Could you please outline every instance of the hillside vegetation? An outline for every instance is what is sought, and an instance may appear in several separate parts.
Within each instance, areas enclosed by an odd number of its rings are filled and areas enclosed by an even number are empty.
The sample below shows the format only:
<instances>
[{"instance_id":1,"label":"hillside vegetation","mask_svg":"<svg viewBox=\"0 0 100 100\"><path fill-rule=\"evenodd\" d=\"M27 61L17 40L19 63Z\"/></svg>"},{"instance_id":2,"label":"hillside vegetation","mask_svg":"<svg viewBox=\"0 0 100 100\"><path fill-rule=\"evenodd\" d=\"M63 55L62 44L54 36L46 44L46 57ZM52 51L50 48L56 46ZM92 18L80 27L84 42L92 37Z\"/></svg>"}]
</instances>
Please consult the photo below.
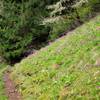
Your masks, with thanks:
<instances>
[{"instance_id":1,"label":"hillside vegetation","mask_svg":"<svg viewBox=\"0 0 100 100\"><path fill-rule=\"evenodd\" d=\"M16 87L21 93L23 97L23 100L99 100L100 98L100 15L94 18L94 19L79 27L75 30L69 33L68 35L56 40L56 41L52 43L48 46L44 48L32 55L31 55L25 59L23 59L20 63L16 64L15 65L12 69L11 77L14 81L16 85Z\"/></svg>"},{"instance_id":2,"label":"hillside vegetation","mask_svg":"<svg viewBox=\"0 0 100 100\"><path fill-rule=\"evenodd\" d=\"M4 77L3 78L3 73L6 69L6 65L7 66L5 63L1 63L0 61L0 100L8 100L6 95L5 92L3 79Z\"/></svg>"},{"instance_id":3,"label":"hillside vegetation","mask_svg":"<svg viewBox=\"0 0 100 100\"><path fill-rule=\"evenodd\" d=\"M0 56L8 62L6 63L13 64L20 61L23 57L25 57L29 54L35 49L37 50L39 49L48 43L48 41L52 41L63 35L65 31L69 32L67 31L74 29L78 26L85 22L89 19L96 15L96 13L100 12L100 0L0 0Z\"/></svg>"}]
</instances>

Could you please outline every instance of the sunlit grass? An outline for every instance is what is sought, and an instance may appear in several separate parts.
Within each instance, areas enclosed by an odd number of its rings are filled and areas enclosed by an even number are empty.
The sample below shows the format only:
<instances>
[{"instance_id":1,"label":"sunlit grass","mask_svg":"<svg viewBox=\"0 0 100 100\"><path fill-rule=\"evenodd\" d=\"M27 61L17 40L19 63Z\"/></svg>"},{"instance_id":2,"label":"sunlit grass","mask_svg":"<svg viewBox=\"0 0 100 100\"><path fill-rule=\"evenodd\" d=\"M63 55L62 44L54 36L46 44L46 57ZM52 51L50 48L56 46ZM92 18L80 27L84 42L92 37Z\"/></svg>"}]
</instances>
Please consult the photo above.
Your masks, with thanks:
<instances>
[{"instance_id":1,"label":"sunlit grass","mask_svg":"<svg viewBox=\"0 0 100 100\"><path fill-rule=\"evenodd\" d=\"M91 21L78 28L70 34L59 39L50 45L44 48L43 48L35 54L30 56L27 58L21 61L21 63L16 64L14 68L12 70L11 76L15 83L17 88L22 94L24 100L92 100L99 100L100 96L100 30L97 28L100 27L100 16L97 16Z\"/></svg>"}]
</instances>

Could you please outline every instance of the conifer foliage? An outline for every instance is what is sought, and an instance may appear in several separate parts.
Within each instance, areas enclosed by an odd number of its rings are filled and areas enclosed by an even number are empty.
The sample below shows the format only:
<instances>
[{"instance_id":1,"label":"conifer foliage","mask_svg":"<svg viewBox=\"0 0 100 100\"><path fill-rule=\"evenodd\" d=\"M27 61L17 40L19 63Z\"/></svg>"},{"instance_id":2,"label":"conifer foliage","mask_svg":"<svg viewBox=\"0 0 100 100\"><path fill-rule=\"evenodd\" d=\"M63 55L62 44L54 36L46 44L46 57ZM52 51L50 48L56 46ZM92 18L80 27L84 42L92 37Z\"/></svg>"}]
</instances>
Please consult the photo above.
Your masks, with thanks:
<instances>
[{"instance_id":1,"label":"conifer foliage","mask_svg":"<svg viewBox=\"0 0 100 100\"><path fill-rule=\"evenodd\" d=\"M39 37L40 38L44 38L45 35L46 37L46 39L50 39L53 40L59 36L59 33L61 33L65 31L69 27L74 26L72 25L78 17L82 22L86 19L83 18L87 18L87 15L90 15L94 10L94 12L97 11L97 6L99 9L100 1L98 0L0 0L0 56L1 56L7 60L9 62L10 62L14 59L16 59L21 56L24 52L28 50L28 46ZM61 19L60 21L58 20Z\"/></svg>"}]
</instances>

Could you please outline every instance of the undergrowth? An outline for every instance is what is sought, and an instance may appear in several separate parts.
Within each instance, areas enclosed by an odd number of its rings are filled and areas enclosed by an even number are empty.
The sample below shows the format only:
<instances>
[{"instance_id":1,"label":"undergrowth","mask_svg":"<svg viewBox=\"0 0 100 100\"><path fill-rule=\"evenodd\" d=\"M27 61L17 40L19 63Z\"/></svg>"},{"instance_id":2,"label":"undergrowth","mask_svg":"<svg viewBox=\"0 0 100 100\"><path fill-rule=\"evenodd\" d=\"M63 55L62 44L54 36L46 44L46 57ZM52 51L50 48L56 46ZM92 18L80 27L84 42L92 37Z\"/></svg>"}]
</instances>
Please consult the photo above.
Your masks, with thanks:
<instances>
[{"instance_id":1,"label":"undergrowth","mask_svg":"<svg viewBox=\"0 0 100 100\"><path fill-rule=\"evenodd\" d=\"M8 100L6 94L5 93L4 86L3 77L3 73L7 65L4 63L0 63L0 100Z\"/></svg>"}]
</instances>

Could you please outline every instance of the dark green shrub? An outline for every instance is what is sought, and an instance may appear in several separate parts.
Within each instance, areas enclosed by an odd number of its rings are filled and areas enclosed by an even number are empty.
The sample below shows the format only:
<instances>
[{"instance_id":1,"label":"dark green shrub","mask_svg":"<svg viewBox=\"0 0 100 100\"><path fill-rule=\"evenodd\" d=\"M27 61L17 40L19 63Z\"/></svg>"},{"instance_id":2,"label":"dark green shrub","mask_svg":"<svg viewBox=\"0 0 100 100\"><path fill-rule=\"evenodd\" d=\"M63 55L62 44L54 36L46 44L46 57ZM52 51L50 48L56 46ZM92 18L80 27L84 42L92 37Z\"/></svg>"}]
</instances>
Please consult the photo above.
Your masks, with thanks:
<instances>
[{"instance_id":1,"label":"dark green shrub","mask_svg":"<svg viewBox=\"0 0 100 100\"><path fill-rule=\"evenodd\" d=\"M9 62L10 62L15 59L19 59L17 58L21 56L27 49L28 51L28 47L32 42L32 41L41 36L42 39L42 34L44 37L44 34L48 34L48 30L44 25L40 25L41 22L40 19L42 15L46 14L46 10L45 12L43 8L43 13L41 13L41 9L40 9L44 4L42 3L41 5L40 0L34 0L36 1L30 0L29 1L21 2L17 2L4 1L3 3L3 7L4 7L1 14L0 23L0 55L4 58Z\"/></svg>"},{"instance_id":2,"label":"dark green shrub","mask_svg":"<svg viewBox=\"0 0 100 100\"><path fill-rule=\"evenodd\" d=\"M100 0L89 0L89 5L91 6L92 10L92 11L99 12L100 12Z\"/></svg>"},{"instance_id":3,"label":"dark green shrub","mask_svg":"<svg viewBox=\"0 0 100 100\"><path fill-rule=\"evenodd\" d=\"M100 0L41 0L1 0L0 3L0 55L8 61L10 62L11 61L14 59L16 59L21 56L24 52L26 52L33 41L38 38L43 41L43 40L47 39L49 40L53 40L59 37L60 36L62 36L65 31L67 32L72 29L84 22L92 15L98 10L99 12L100 5L99 7L100 1ZM43 23L42 24L43 19L51 17L54 18L58 17L59 15L61 18L61 20L54 21L53 23L46 24L42 25ZM54 6L53 7L53 9L46 9L48 5ZM48 37L49 34L49 39Z\"/></svg>"}]
</instances>

